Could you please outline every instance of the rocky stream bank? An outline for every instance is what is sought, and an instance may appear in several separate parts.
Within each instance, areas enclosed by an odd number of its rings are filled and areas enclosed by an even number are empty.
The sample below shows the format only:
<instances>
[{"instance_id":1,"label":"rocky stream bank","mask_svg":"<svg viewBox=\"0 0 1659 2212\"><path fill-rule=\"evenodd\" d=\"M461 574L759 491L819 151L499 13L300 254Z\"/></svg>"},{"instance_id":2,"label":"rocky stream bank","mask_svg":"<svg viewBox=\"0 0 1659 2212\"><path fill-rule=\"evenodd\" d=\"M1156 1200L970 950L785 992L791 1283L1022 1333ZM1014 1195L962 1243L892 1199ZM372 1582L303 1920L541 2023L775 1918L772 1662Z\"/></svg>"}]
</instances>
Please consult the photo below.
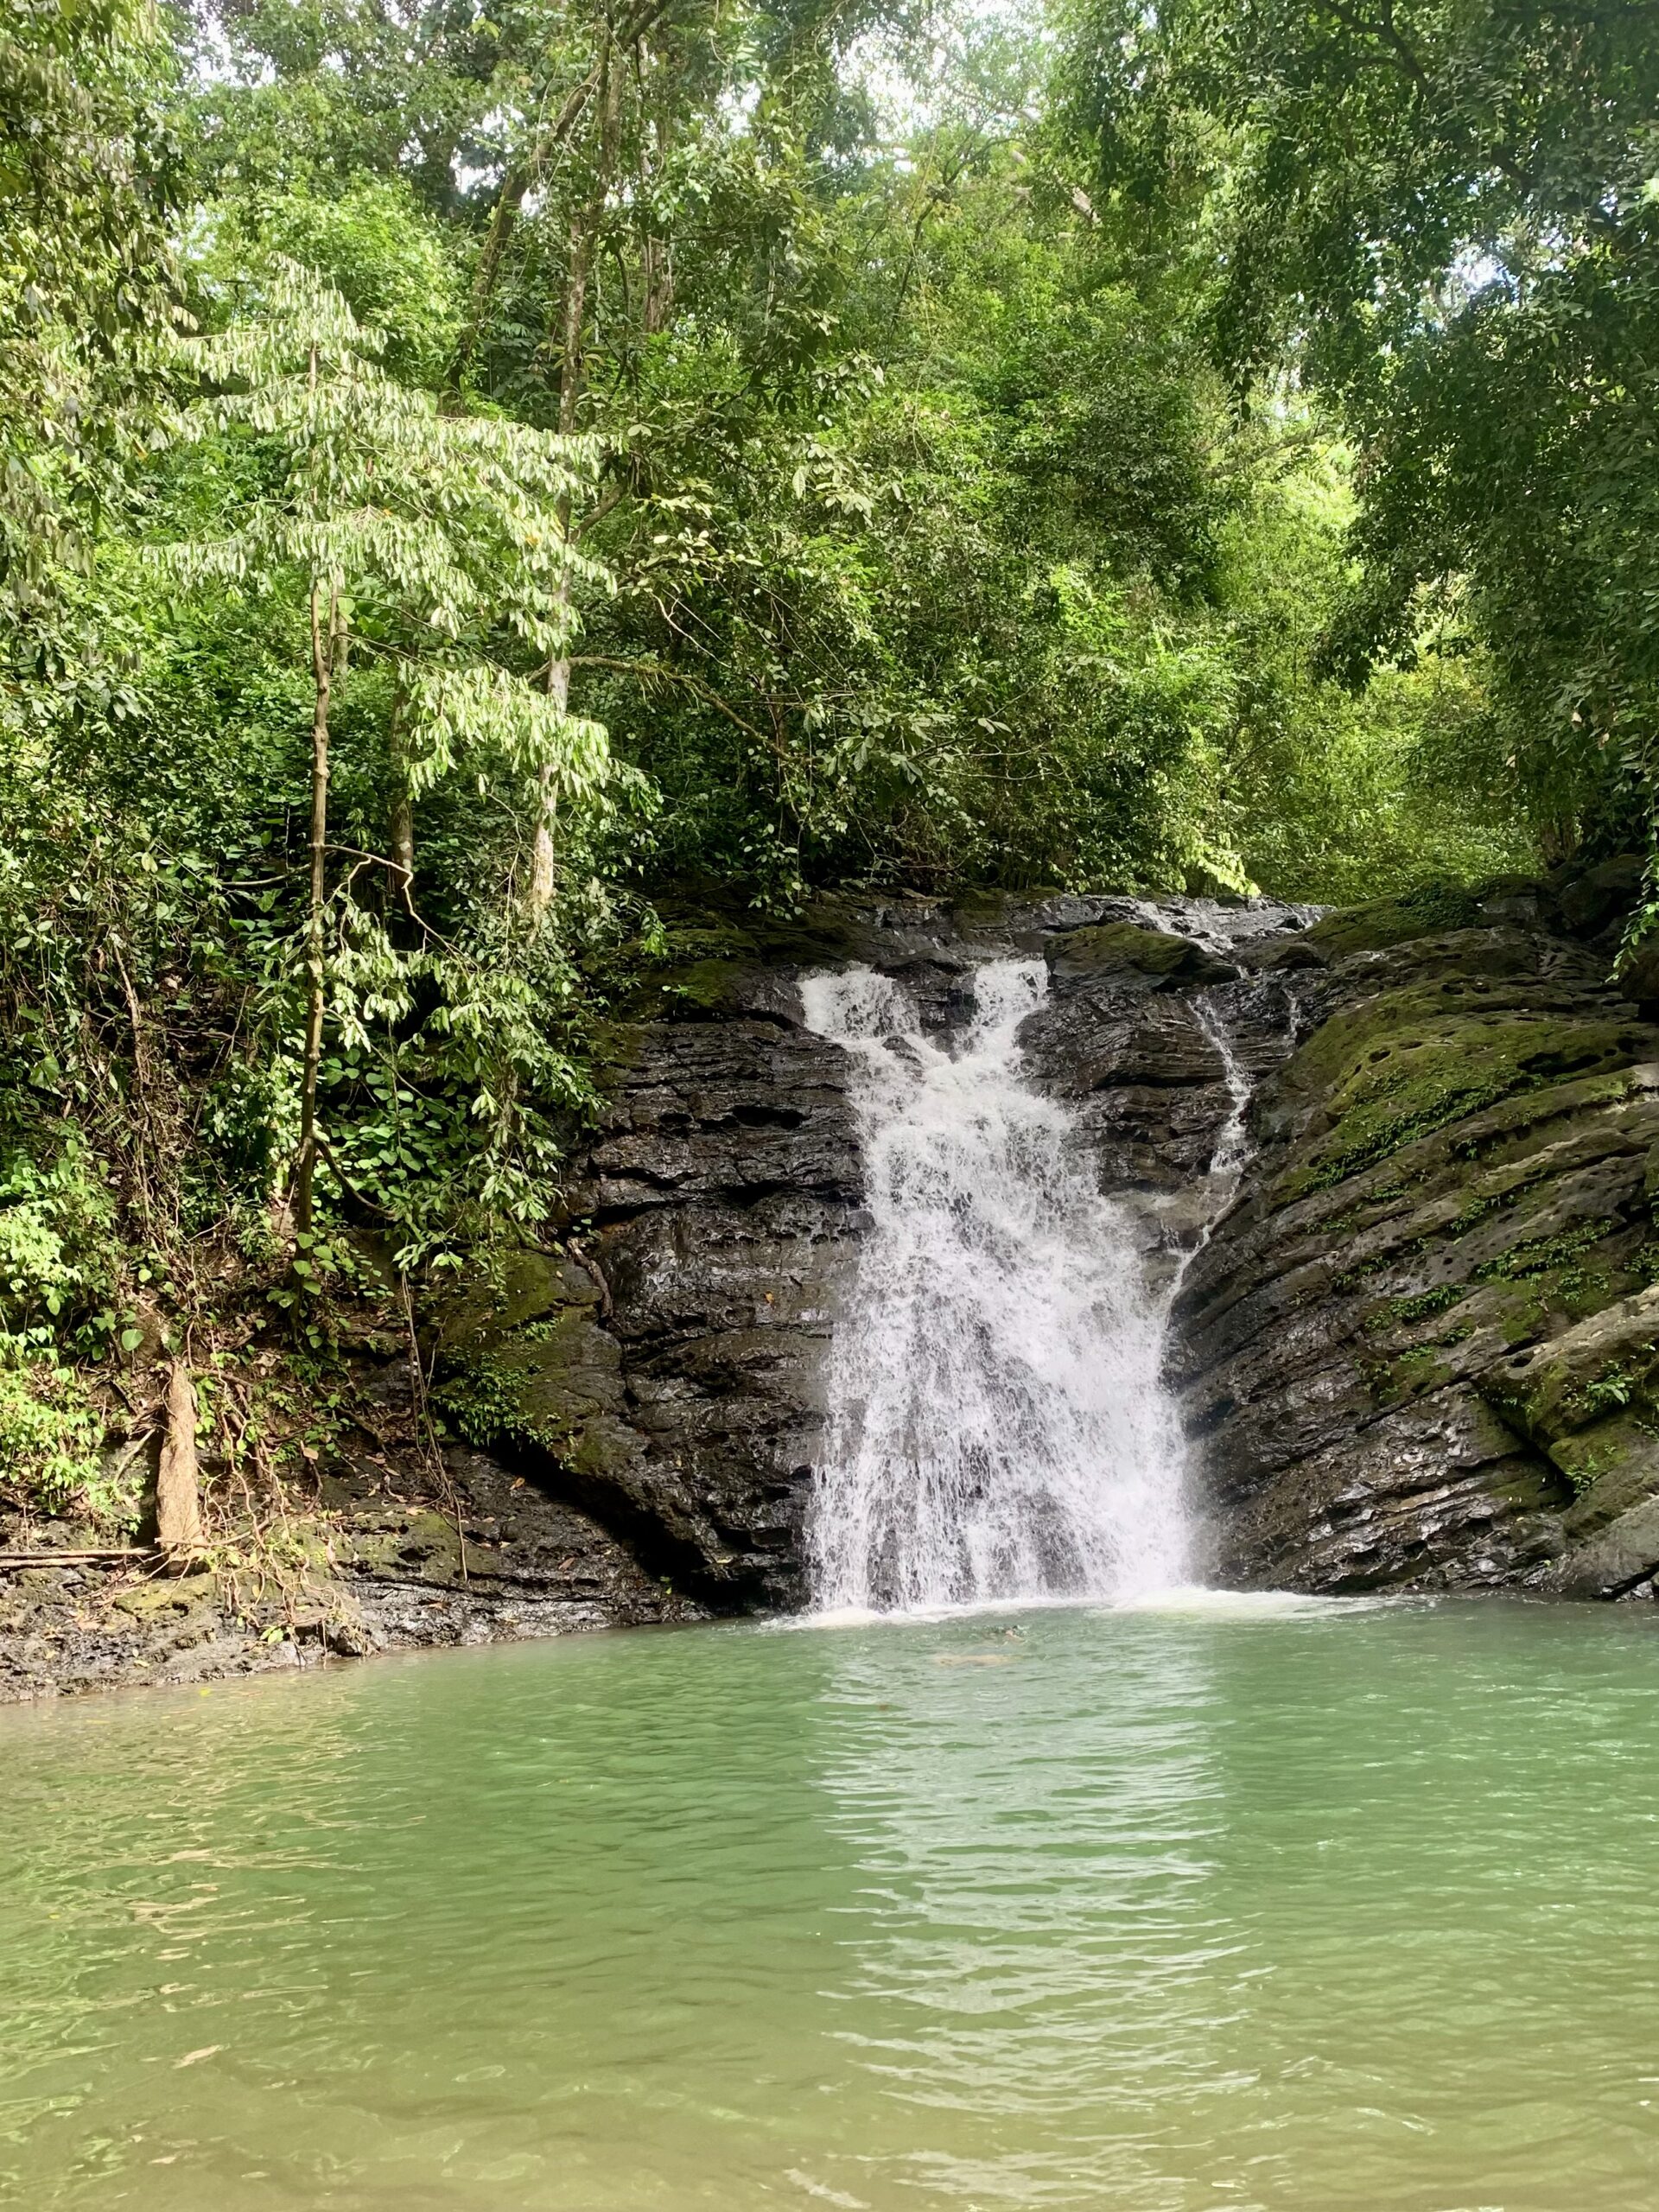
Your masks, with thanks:
<instances>
[{"instance_id":1,"label":"rocky stream bank","mask_svg":"<svg viewBox=\"0 0 1659 2212\"><path fill-rule=\"evenodd\" d=\"M1651 1592L1659 1556L1659 1030L1605 982L1632 874L1618 864L1576 881L1427 893L1341 913L1217 900L827 899L791 928L683 916L666 964L608 1037L608 1109L568 1185L556 1236L426 1300L414 1349L373 1310L344 1351L346 1415L287 1514L302 1592L273 1606L234 1572L163 1574L152 1560L79 1560L73 1522L0 1525L0 1696L195 1679L390 1648L788 1608L803 1599L802 1531L820 1424L823 1357L864 1218L845 1055L804 1026L796 979L816 968L861 961L900 978L939 1029L962 1019L979 962L1016 955L1046 961L1052 989L1021 1038L1036 1079L1069 1102L1103 1188L1135 1210L1151 1285L1175 1294L1170 1365L1188 1420L1205 1573L1227 1581L1326 1590L1509 1587L1609 1597ZM1249 1162L1224 1220L1208 1169L1248 1084Z\"/></svg>"}]
</instances>

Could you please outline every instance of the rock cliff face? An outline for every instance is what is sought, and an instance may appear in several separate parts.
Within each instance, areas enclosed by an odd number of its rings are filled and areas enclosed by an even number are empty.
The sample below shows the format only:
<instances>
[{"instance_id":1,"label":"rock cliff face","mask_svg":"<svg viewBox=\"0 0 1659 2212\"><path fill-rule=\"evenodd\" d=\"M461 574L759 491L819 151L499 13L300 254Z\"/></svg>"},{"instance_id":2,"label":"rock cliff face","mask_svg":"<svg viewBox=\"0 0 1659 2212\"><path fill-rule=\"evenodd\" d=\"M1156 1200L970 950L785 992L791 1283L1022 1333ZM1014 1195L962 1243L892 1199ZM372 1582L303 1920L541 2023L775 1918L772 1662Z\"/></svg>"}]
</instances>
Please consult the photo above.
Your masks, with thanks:
<instances>
[{"instance_id":1,"label":"rock cliff face","mask_svg":"<svg viewBox=\"0 0 1659 2212\"><path fill-rule=\"evenodd\" d=\"M1606 929L1629 867L1553 893L1541 885L1503 884L1476 898L1443 894L1333 914L1307 931L1303 956L1325 964L1301 977L1306 1039L1256 1093L1251 1120L1260 1147L1236 1207L1189 1270L1177 1308L1173 1363L1194 1437L1212 1573L1229 1581L1316 1590L1524 1588L1597 1598L1651 1593L1659 1548L1659 1262L1652 1206L1659 1182L1659 1030L1605 983L1618 931Z\"/></svg>"},{"instance_id":2,"label":"rock cliff face","mask_svg":"<svg viewBox=\"0 0 1659 2212\"><path fill-rule=\"evenodd\" d=\"M900 977L939 1028L965 1017L975 965L1011 953L1046 959L1052 989L1021 1037L1037 1078L1070 1102L1105 1188L1139 1209L1152 1277L1181 1275L1170 1359L1188 1418L1207 1573L1226 1581L1316 1589L1516 1587L1600 1597L1651 1592L1659 1560L1659 1030L1605 982L1632 872L1624 862L1557 890L1518 881L1334 913L1211 901L828 902L797 931L710 930L617 1039L613 1102L573 1199L565 1259L528 1254L442 1319L441 1391L454 1417L543 1493L586 1514L636 1560L652 1585L718 1611L800 1603L804 1524L820 1423L823 1359L862 1222L860 1160L840 1051L804 1028L795 980L810 969L856 959ZM1208 1238L1217 1194L1205 1172L1246 1084L1253 1156L1236 1203Z\"/></svg>"},{"instance_id":3,"label":"rock cliff face","mask_svg":"<svg viewBox=\"0 0 1659 2212\"><path fill-rule=\"evenodd\" d=\"M545 1489L570 1497L620 1535L651 1574L721 1607L788 1603L798 1592L800 1516L818 1409L817 1381L843 1255L857 1225L860 1169L838 1053L789 1015L761 1010L757 1001L783 995L775 973L733 973L725 1001L639 1024L622 1040L611 1115L572 1196L580 1210L563 1259L529 1251L441 1319L442 1402L448 1413Z\"/></svg>"},{"instance_id":4,"label":"rock cliff face","mask_svg":"<svg viewBox=\"0 0 1659 2212\"><path fill-rule=\"evenodd\" d=\"M543 1494L569 1502L619 1537L653 1580L719 1611L800 1603L804 1524L820 1425L824 1352L863 1220L861 1167L842 1050L804 1028L796 978L818 967L863 961L903 981L933 1027L947 1028L971 1009L970 970L994 957L1046 957L1053 993L1023 1036L1039 1078L1073 1102L1106 1188L1138 1196L1154 1268L1194 1241L1209 1205L1203 1177L1235 1099L1222 1037L1252 1074L1274 1067L1290 1048L1305 912L1273 905L1059 898L1039 902L825 901L798 931L705 930L613 1042L613 1089L606 1122L571 1192L565 1257L525 1251L441 1315L438 1398L451 1421Z\"/></svg>"},{"instance_id":5,"label":"rock cliff face","mask_svg":"<svg viewBox=\"0 0 1659 2212\"><path fill-rule=\"evenodd\" d=\"M674 1620L801 1603L804 1524L821 1424L823 1357L864 1223L861 1170L842 1050L805 1028L796 979L822 967L865 962L901 979L936 1029L971 1012L970 970L988 957L1046 958L1052 997L1025 1036L1035 1071L1073 1105L1108 1188L1132 1195L1142 1211L1148 1261L1167 1275L1215 1207L1205 1174L1244 1069L1262 1076L1287 1053L1309 957L1299 941L1306 915L1273 906L1061 898L1035 902L825 899L799 928L754 930L678 916L675 957L609 1039L609 1104L546 1249L523 1249L426 1307L418 1371L402 1329L372 1313L349 1362L351 1421L289 1511L305 1573L299 1600L261 1606L231 1579L208 1572L161 1580L70 1557L75 1529L0 1529L0 1698L131 1683L188 1681L372 1649ZM7 1542L27 1541L27 1565L6 1567ZM447 1439L435 1450L427 1391Z\"/></svg>"},{"instance_id":6,"label":"rock cliff face","mask_svg":"<svg viewBox=\"0 0 1659 2212\"><path fill-rule=\"evenodd\" d=\"M1659 1030L1605 982L1636 874L1624 862L1555 889L1518 882L1325 914L1252 901L827 899L798 928L680 922L676 954L609 1039L609 1102L547 1249L521 1250L428 1307L419 1370L400 1334L366 1337L355 1362L353 1430L292 1510L309 1566L304 1604L262 1632L234 1586L208 1574L149 1581L39 1551L74 1530L33 1532L26 1564L8 1569L0 1526L0 1696L126 1681L189 1680L340 1652L789 1607L804 1601L804 1524L823 1416L823 1357L866 1220L847 1059L804 1024L799 976L853 961L899 977L937 1030L968 1017L973 968L999 956L1045 959L1052 989L1020 1035L1034 1078L1068 1102L1103 1186L1138 1214L1149 1279L1174 1291L1169 1370L1186 1409L1206 1575L1226 1582L1327 1591L1510 1588L1606 1598L1659 1595ZM1249 1096L1243 1182L1209 1172Z\"/></svg>"}]
</instances>

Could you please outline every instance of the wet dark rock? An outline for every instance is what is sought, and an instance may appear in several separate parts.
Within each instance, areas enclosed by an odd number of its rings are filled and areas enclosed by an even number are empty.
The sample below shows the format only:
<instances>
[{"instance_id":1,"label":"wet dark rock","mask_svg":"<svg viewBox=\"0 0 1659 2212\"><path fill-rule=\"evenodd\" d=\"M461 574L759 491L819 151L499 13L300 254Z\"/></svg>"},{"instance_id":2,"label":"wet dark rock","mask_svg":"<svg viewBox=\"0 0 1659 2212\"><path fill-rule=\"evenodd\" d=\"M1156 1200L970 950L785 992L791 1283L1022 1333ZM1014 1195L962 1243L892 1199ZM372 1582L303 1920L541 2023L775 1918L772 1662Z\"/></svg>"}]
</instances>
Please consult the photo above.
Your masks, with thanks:
<instances>
[{"instance_id":1,"label":"wet dark rock","mask_svg":"<svg viewBox=\"0 0 1659 2212\"><path fill-rule=\"evenodd\" d=\"M1059 932L1050 938L1044 952L1056 995L1065 995L1082 986L1109 981L1134 990L1152 991L1224 982L1236 978L1238 969L1191 938L1128 921L1113 921Z\"/></svg>"},{"instance_id":2,"label":"wet dark rock","mask_svg":"<svg viewBox=\"0 0 1659 2212\"><path fill-rule=\"evenodd\" d=\"M1234 1104L1221 1039L1252 1084L1288 1056L1313 988L1286 951L1303 948L1310 912L1263 900L1229 909L1196 901L1136 906L1136 919L1079 926L1052 935L1046 949L1052 985L1050 1001L1025 1025L1020 1039L1040 1083L1071 1104L1107 1192L1177 1192L1206 1173Z\"/></svg>"},{"instance_id":3,"label":"wet dark rock","mask_svg":"<svg viewBox=\"0 0 1659 2212\"><path fill-rule=\"evenodd\" d=\"M1313 1589L1518 1587L1614 1597L1649 1580L1659 1565L1659 1291L1653 1211L1659 1129L1659 1031L1608 982L1608 958L1574 938L1566 895L1512 881L1471 893L1376 904L1317 921L1306 936L1329 963L1309 1002L1318 1025L1256 1095L1251 1120L1262 1144L1232 1211L1190 1268L1178 1305L1172 1363L1198 1449L1211 1570L1230 1580ZM1601 888L1573 908L1581 929L1602 919Z\"/></svg>"},{"instance_id":4,"label":"wet dark rock","mask_svg":"<svg viewBox=\"0 0 1659 2212\"><path fill-rule=\"evenodd\" d=\"M1588 938L1598 936L1611 922L1622 919L1637 900L1645 874L1645 856L1632 853L1617 855L1575 875L1562 884L1555 898L1561 925L1573 935Z\"/></svg>"},{"instance_id":5,"label":"wet dark rock","mask_svg":"<svg viewBox=\"0 0 1659 2212\"><path fill-rule=\"evenodd\" d=\"M789 1603L800 1593L801 1515L822 1413L821 1377L838 1283L860 1224L861 1178L842 1053L804 1028L794 984L778 980L769 1017L677 1004L620 1039L607 1118L574 1190L564 1256L528 1251L511 1257L496 1285L475 1287L438 1319L442 1401L513 1465L562 1492L625 1542L651 1573L722 1608ZM720 1003L753 1003L736 984Z\"/></svg>"}]
</instances>

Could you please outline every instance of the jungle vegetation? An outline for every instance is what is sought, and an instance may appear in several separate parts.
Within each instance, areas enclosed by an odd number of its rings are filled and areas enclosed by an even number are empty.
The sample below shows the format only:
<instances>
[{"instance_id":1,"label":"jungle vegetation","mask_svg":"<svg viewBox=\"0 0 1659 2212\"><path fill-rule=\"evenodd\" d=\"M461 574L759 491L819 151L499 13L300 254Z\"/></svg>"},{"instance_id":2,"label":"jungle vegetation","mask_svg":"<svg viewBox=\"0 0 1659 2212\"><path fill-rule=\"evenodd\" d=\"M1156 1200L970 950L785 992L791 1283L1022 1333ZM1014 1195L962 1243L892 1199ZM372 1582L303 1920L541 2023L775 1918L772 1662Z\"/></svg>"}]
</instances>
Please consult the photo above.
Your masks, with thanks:
<instances>
[{"instance_id":1,"label":"jungle vegetation","mask_svg":"<svg viewBox=\"0 0 1659 2212\"><path fill-rule=\"evenodd\" d=\"M247 1282L315 1344L315 1294L356 1264L343 1228L372 1229L401 1276L547 1219L562 1156L592 1098L596 1027L620 980L671 946L676 899L785 916L827 884L1250 891L1334 902L1647 842L1659 725L1659 35L1642 0L1041 0L1004 12L925 0L6 0L0 34L0 1422L14 1483L65 1497L96 1488L87 1385Z\"/></svg>"}]
</instances>

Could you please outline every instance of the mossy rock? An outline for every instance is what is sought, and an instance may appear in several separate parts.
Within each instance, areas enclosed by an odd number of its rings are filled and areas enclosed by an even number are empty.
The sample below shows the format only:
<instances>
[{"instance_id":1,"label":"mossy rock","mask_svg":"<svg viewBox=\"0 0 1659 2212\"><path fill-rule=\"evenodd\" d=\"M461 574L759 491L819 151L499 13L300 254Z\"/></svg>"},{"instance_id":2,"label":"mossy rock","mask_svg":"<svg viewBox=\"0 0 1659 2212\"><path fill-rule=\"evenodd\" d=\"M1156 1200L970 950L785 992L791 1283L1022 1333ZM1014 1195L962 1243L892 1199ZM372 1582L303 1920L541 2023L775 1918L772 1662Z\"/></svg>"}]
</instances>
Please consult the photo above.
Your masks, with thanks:
<instances>
[{"instance_id":1,"label":"mossy rock","mask_svg":"<svg viewBox=\"0 0 1659 2212\"><path fill-rule=\"evenodd\" d=\"M1560 909L1568 928L1580 936L1592 935L1635 906L1640 897L1646 871L1646 855L1633 852L1614 855L1560 882Z\"/></svg>"},{"instance_id":2,"label":"mossy rock","mask_svg":"<svg viewBox=\"0 0 1659 2212\"><path fill-rule=\"evenodd\" d=\"M536 1335L508 1338L456 1365L436 1388L436 1403L469 1442L484 1446L507 1437L534 1441L566 1458L574 1451L595 1416L614 1414L625 1402L619 1347L586 1311L568 1311Z\"/></svg>"},{"instance_id":3,"label":"mossy rock","mask_svg":"<svg viewBox=\"0 0 1659 2212\"><path fill-rule=\"evenodd\" d=\"M1149 988L1203 987L1233 980L1239 971L1190 938L1126 922L1109 922L1065 931L1052 940L1046 957L1052 976L1059 983L1141 978Z\"/></svg>"},{"instance_id":4,"label":"mossy rock","mask_svg":"<svg viewBox=\"0 0 1659 2212\"><path fill-rule=\"evenodd\" d=\"M117 1610L136 1620L184 1620L216 1599L218 1586L216 1579L208 1574L197 1574L182 1580L153 1579L120 1591L112 1600Z\"/></svg>"},{"instance_id":5,"label":"mossy rock","mask_svg":"<svg viewBox=\"0 0 1659 2212\"><path fill-rule=\"evenodd\" d=\"M1425 1323L1440 1323L1470 1296L1471 1286L1465 1282L1440 1284L1423 1290L1395 1295L1367 1311L1361 1324L1369 1336L1406 1330L1414 1336ZM1339 1290L1345 1287L1340 1277L1333 1287ZM1386 1255L1383 1264L1392 1264L1394 1255ZM1431 1342L1443 1340L1431 1332Z\"/></svg>"},{"instance_id":6,"label":"mossy rock","mask_svg":"<svg viewBox=\"0 0 1659 2212\"><path fill-rule=\"evenodd\" d=\"M632 1024L676 1014L709 1016L735 1011L758 969L774 955L759 931L732 916L696 908L666 912L666 947L660 954L648 955L637 944L624 961L626 987L621 995L621 1005Z\"/></svg>"},{"instance_id":7,"label":"mossy rock","mask_svg":"<svg viewBox=\"0 0 1659 2212\"><path fill-rule=\"evenodd\" d=\"M1659 1491L1659 1435L1652 1426L1652 1414L1624 1413L1552 1443L1548 1455L1571 1486L1574 1502L1563 1517L1563 1529L1570 1542L1581 1542Z\"/></svg>"},{"instance_id":8,"label":"mossy rock","mask_svg":"<svg viewBox=\"0 0 1659 2212\"><path fill-rule=\"evenodd\" d=\"M569 1256L523 1247L492 1259L477 1268L455 1286L439 1290L428 1303L442 1353L454 1357L491 1350L527 1329L575 1310L597 1308L603 1294L589 1272Z\"/></svg>"},{"instance_id":9,"label":"mossy rock","mask_svg":"<svg viewBox=\"0 0 1659 2212\"><path fill-rule=\"evenodd\" d=\"M1538 1033L1521 1039L1516 1049L1529 1055L1529 1071L1554 1077L1577 1071L1583 1057L1580 1033L1586 1022L1599 1030L1605 1041L1596 1059L1611 1052L1621 1064L1653 1049L1655 1033L1630 1018L1616 1001L1590 1002L1540 983L1530 972L1491 979L1459 968L1411 978L1336 1012L1300 1047L1287 1072L1290 1087L1300 1094L1325 1097L1389 1055L1417 1050L1425 1040L1446 1038L1450 1024L1478 1039L1479 1032L1518 1020L1541 1025ZM1559 1047L1551 1056L1548 1028L1560 1031Z\"/></svg>"},{"instance_id":10,"label":"mossy rock","mask_svg":"<svg viewBox=\"0 0 1659 2212\"><path fill-rule=\"evenodd\" d=\"M618 1472L638 1454L639 1440L620 1417L626 1401L620 1344L600 1323L602 1293L588 1269L565 1255L522 1249L452 1294L439 1317L440 1372L433 1397L440 1413L469 1443L484 1447L504 1441L538 1446L575 1471L597 1478Z\"/></svg>"},{"instance_id":11,"label":"mossy rock","mask_svg":"<svg viewBox=\"0 0 1659 2212\"><path fill-rule=\"evenodd\" d=\"M634 1024L661 1020L704 1020L779 1008L791 999L791 973L832 966L856 955L858 948L844 914L833 910L794 922L784 921L743 926L721 919L671 929L667 954L642 969L625 999L626 1011Z\"/></svg>"},{"instance_id":12,"label":"mossy rock","mask_svg":"<svg viewBox=\"0 0 1659 2212\"><path fill-rule=\"evenodd\" d=\"M1270 1083L1257 1114L1267 1137L1244 1205L1221 1225L1193 1280L1208 1301L1197 1309L1195 1411L1233 1414L1210 1463L1223 1500L1265 1498L1292 1531L1283 1553L1313 1588L1380 1560L1384 1576L1442 1588L1509 1583L1606 1599L1659 1584L1659 1035L1605 980L1606 962L1560 933L1554 888L1517 878L1452 896L1382 901L1319 921L1306 935L1332 955L1332 971L1310 1003L1326 1015ZM1425 1510L1361 1516L1370 1548L1325 1549L1365 1491L1351 1471L1368 1434L1390 1437L1413 1421L1431 1425L1420 1469L1446 1484ZM1250 1573L1279 1580L1284 1562L1251 1524L1234 1541ZM1420 1470L1395 1457L1389 1484ZM1477 1404L1491 1434L1464 1427ZM1229 1258L1245 1296L1230 1294Z\"/></svg>"},{"instance_id":13,"label":"mossy rock","mask_svg":"<svg viewBox=\"0 0 1659 2212\"><path fill-rule=\"evenodd\" d=\"M727 917L707 915L690 922L671 924L669 933L669 959L674 964L709 960L754 959L761 956L761 944L754 931Z\"/></svg>"},{"instance_id":14,"label":"mossy rock","mask_svg":"<svg viewBox=\"0 0 1659 2212\"><path fill-rule=\"evenodd\" d=\"M1368 1360L1363 1357L1357 1362L1372 1400L1379 1405L1396 1405L1432 1395L1453 1379L1452 1371L1439 1347L1427 1344L1406 1348L1392 1358Z\"/></svg>"},{"instance_id":15,"label":"mossy rock","mask_svg":"<svg viewBox=\"0 0 1659 2212\"><path fill-rule=\"evenodd\" d=\"M1619 963L1615 981L1623 996L1650 1011L1659 1005L1659 938L1648 938L1634 953Z\"/></svg>"},{"instance_id":16,"label":"mossy rock","mask_svg":"<svg viewBox=\"0 0 1659 2212\"><path fill-rule=\"evenodd\" d=\"M365 1516L340 1533L335 1542L344 1564L375 1580L395 1581L414 1580L445 1587L461 1587L469 1578L463 1562L461 1540L454 1520L435 1510L418 1510L382 1516L378 1525Z\"/></svg>"},{"instance_id":17,"label":"mossy rock","mask_svg":"<svg viewBox=\"0 0 1659 2212\"><path fill-rule=\"evenodd\" d=\"M665 899L658 908L665 927L666 946L661 957L644 962L629 1009L638 1016L685 1011L713 1014L734 1010L758 982L781 970L816 969L869 956L869 906L887 904L880 895L827 893L816 895L795 915L766 915L721 902L717 896L696 904ZM914 904L918 920L939 912L938 902L894 893L891 897L901 910Z\"/></svg>"},{"instance_id":18,"label":"mossy rock","mask_svg":"<svg viewBox=\"0 0 1659 2212\"><path fill-rule=\"evenodd\" d=\"M1584 1543L1568 1548L1552 1577L1552 1586L1560 1595L1586 1599L1609 1599L1648 1581L1659 1567L1659 1497L1649 1497L1618 1516Z\"/></svg>"},{"instance_id":19,"label":"mossy rock","mask_svg":"<svg viewBox=\"0 0 1659 2212\"><path fill-rule=\"evenodd\" d=\"M658 987L665 1000L683 1008L710 1015L736 1010L743 985L753 965L752 962L715 957L707 957L675 969L661 977Z\"/></svg>"},{"instance_id":20,"label":"mossy rock","mask_svg":"<svg viewBox=\"0 0 1659 2212\"><path fill-rule=\"evenodd\" d=\"M1438 993L1434 1010L1402 993L1326 1024L1292 1074L1298 1088L1321 1095L1327 1129L1278 1188L1281 1200L1338 1184L1454 1122L1481 1113L1520 1090L1617 1068L1632 1056L1630 1027L1619 1020L1508 1009L1449 1011Z\"/></svg>"},{"instance_id":21,"label":"mossy rock","mask_svg":"<svg viewBox=\"0 0 1659 2212\"><path fill-rule=\"evenodd\" d=\"M1482 1394L1518 1432L1543 1446L1651 1405L1659 1382L1659 1286L1603 1307L1557 1337L1491 1371L1480 1383Z\"/></svg>"},{"instance_id":22,"label":"mossy rock","mask_svg":"<svg viewBox=\"0 0 1659 2212\"><path fill-rule=\"evenodd\" d=\"M1032 904L1047 896L1065 895L1058 892L1038 890L1018 899L1014 894L1003 890L981 888L964 892L951 899L950 912L957 927L965 931L997 930L1004 926L1017 906Z\"/></svg>"},{"instance_id":23,"label":"mossy rock","mask_svg":"<svg viewBox=\"0 0 1659 2212\"><path fill-rule=\"evenodd\" d=\"M1479 927L1484 919L1478 900L1465 888L1445 883L1429 883L1397 897L1370 901L1324 916L1306 931L1306 939L1332 959L1343 959L1362 952L1380 951L1417 938Z\"/></svg>"}]
</instances>

